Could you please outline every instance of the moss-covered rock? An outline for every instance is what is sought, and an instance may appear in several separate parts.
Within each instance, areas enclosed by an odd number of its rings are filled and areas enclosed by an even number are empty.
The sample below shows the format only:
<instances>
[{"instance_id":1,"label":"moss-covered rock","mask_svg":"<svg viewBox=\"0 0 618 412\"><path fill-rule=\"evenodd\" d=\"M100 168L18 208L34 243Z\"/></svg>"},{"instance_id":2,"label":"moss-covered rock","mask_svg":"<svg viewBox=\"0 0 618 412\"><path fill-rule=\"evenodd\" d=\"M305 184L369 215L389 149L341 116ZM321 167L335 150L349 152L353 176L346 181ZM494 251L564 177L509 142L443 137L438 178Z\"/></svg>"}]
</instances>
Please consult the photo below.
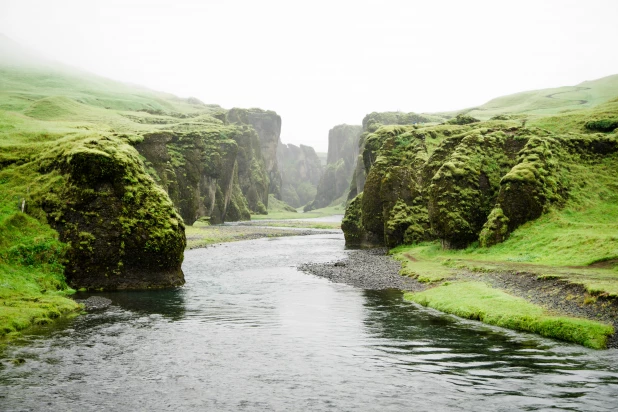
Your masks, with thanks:
<instances>
[{"instance_id":1,"label":"moss-covered rock","mask_svg":"<svg viewBox=\"0 0 618 412\"><path fill-rule=\"evenodd\" d=\"M618 139L615 134L579 134L559 135L534 127L523 128L511 121L498 119L484 122L430 126L381 126L372 133L364 134L363 164L367 175L362 194L356 197L355 209L349 209L357 225L344 225L344 231L351 230L350 239L375 239L379 245L391 246L440 238L444 248L463 248L478 240L484 246L490 246L506 240L511 232L524 223L539 217L553 207L560 207L569 196L569 188L572 184L585 185L585 182L571 182L569 169L590 162L601 162L604 157L618 152Z\"/></svg>"},{"instance_id":2,"label":"moss-covered rock","mask_svg":"<svg viewBox=\"0 0 618 412\"><path fill-rule=\"evenodd\" d=\"M597 162L604 156L618 152L618 140L616 136L598 135L578 135L574 134L565 136L555 135L539 129L526 129L526 133L530 136L524 148L520 151L517 163L500 181L500 191L494 208L480 235L480 241L483 246L490 246L507 239L510 233L522 224L535 219L548 211L551 206L560 206L567 200L571 184L568 169L574 165L589 162Z\"/></svg>"},{"instance_id":3,"label":"moss-covered rock","mask_svg":"<svg viewBox=\"0 0 618 412\"><path fill-rule=\"evenodd\" d=\"M461 248L478 239L478 235L495 203L500 185L500 178L513 166L515 153L510 153L509 148L518 146L507 143L515 137L500 131L493 131L486 129L475 129L464 136L451 154L447 157L433 177L429 186L428 207L430 223L433 232L442 242L444 247Z\"/></svg>"},{"instance_id":4,"label":"moss-covered rock","mask_svg":"<svg viewBox=\"0 0 618 412\"><path fill-rule=\"evenodd\" d=\"M356 159L348 195L348 200L350 200L363 191L367 174L375 158L375 153L380 147L382 140L372 135L384 126L391 125L419 125L432 122L441 122L442 118L434 116L414 113L390 112L372 112L364 117L362 122L363 132L359 139ZM367 140L371 140L368 145Z\"/></svg>"},{"instance_id":5,"label":"moss-covered rock","mask_svg":"<svg viewBox=\"0 0 618 412\"><path fill-rule=\"evenodd\" d=\"M211 223L221 223L228 218L227 213L234 190L234 177L238 175L237 157L239 152L238 145L234 137L243 142L241 137L245 132L234 127L221 125L215 125L198 132L161 132L144 134L143 141L137 144L136 148L145 159L148 169L158 182L167 192L187 224L191 224L201 217L210 217ZM249 211L244 203L236 198L234 215L249 219Z\"/></svg>"},{"instance_id":6,"label":"moss-covered rock","mask_svg":"<svg viewBox=\"0 0 618 412\"><path fill-rule=\"evenodd\" d=\"M261 155L264 163L265 170L269 183L266 193L262 196L257 187L260 200L266 208L268 205L268 193L273 193L277 199L281 199L281 191L282 179L277 157L277 149L280 143L281 123L281 118L276 112L254 108L250 109L233 108L227 113L226 120L231 124L249 125L256 131L259 139Z\"/></svg>"},{"instance_id":7,"label":"moss-covered rock","mask_svg":"<svg viewBox=\"0 0 618 412\"><path fill-rule=\"evenodd\" d=\"M468 115L462 114L458 114L456 117L451 119L447 121L448 124L457 125L465 125L473 123L480 122L480 120ZM505 120L503 119L497 119L500 120Z\"/></svg>"},{"instance_id":8,"label":"moss-covered rock","mask_svg":"<svg viewBox=\"0 0 618 412\"><path fill-rule=\"evenodd\" d=\"M345 239L347 245L360 245L364 229L360 221L361 217L361 211L362 193L353 199L348 205L345 215L342 221L342 229L344 233Z\"/></svg>"},{"instance_id":9,"label":"moss-covered rock","mask_svg":"<svg viewBox=\"0 0 618 412\"><path fill-rule=\"evenodd\" d=\"M137 152L122 140L112 137L102 137L60 146L35 162L41 175L30 194L29 213L48 222L59 234L59 239L69 246L66 254L65 273L68 284L75 288L100 289L140 289L178 286L185 283L181 267L185 245L184 225L168 196L146 172Z\"/></svg>"}]
</instances>

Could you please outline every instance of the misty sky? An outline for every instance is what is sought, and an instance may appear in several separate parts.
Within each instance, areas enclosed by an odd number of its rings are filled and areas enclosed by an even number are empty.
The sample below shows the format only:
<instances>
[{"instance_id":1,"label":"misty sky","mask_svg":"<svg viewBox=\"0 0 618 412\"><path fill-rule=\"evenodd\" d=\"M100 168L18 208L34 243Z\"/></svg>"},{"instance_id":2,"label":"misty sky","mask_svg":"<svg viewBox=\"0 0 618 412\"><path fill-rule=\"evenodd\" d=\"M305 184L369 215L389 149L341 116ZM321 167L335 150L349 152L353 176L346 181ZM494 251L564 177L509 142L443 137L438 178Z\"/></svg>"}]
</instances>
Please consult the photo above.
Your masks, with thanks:
<instances>
[{"instance_id":1,"label":"misty sky","mask_svg":"<svg viewBox=\"0 0 618 412\"><path fill-rule=\"evenodd\" d=\"M481 104L494 97L520 91L573 84L618 73L618 0L454 1L272 1L156 0L54 1L0 0L0 31L16 41L55 59L110 78L139 84L185 97L193 95L208 103L215 103L225 107L259 107L277 111L283 118L282 142L310 144L320 151L326 151L328 130L339 123L359 124L366 113L374 111L409 111L424 112L454 110Z\"/></svg>"}]
</instances>

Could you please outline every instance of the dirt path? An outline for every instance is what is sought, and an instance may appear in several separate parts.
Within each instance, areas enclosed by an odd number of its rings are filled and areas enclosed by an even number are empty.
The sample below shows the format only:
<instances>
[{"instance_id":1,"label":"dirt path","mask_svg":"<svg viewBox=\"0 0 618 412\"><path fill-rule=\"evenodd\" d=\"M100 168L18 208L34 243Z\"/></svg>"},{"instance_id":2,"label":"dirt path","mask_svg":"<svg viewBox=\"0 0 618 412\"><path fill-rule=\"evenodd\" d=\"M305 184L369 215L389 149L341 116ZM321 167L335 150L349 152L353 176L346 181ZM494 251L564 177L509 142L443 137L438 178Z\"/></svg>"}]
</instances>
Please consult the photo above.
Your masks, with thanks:
<instances>
[{"instance_id":1,"label":"dirt path","mask_svg":"<svg viewBox=\"0 0 618 412\"><path fill-rule=\"evenodd\" d=\"M553 99L566 101L570 101L574 104L582 105L588 103L588 101L587 100L575 99L571 99L561 98L555 97L556 95L570 93L586 90L590 90L590 88L586 87L575 87L575 90L572 90L554 93L544 96L551 99Z\"/></svg>"}]
</instances>

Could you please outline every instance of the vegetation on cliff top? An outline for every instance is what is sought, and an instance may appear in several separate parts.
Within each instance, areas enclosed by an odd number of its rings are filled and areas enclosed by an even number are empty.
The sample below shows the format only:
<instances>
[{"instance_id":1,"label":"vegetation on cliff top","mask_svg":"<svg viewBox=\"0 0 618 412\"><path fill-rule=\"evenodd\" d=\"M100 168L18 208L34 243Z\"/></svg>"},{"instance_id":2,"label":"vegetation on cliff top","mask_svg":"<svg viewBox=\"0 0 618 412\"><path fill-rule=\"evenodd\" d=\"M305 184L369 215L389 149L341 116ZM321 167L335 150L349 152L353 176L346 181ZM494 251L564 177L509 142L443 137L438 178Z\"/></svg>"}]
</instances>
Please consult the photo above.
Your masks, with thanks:
<instances>
[{"instance_id":1,"label":"vegetation on cliff top","mask_svg":"<svg viewBox=\"0 0 618 412\"><path fill-rule=\"evenodd\" d=\"M521 116L496 113L492 120L478 122L461 115L458 119L441 125L381 126L363 136L360 161L367 174L362 192L349 203L342 225L348 243L402 245L391 251L403 263L402 274L414 277L434 288L419 296L429 306L468 317L479 318L467 303L455 308L446 304L457 300L458 290L484 273L536 273L539 279L552 278L569 285L582 285L571 298L583 305L596 304L598 298L613 306L618 295L618 205L616 173L618 169L618 130L613 126L618 114L618 98L589 109L532 117L523 122ZM536 321L515 325L512 321L520 315L509 313L498 323L490 321L496 313L491 309L484 315L490 323L531 331L600 348L612 332L609 326L593 326L581 320L572 321L573 328L583 333L577 337L563 335L564 328L545 327ZM476 289L469 294L472 302L481 299L482 294ZM444 293L438 284L446 280L454 284Z\"/></svg>"}]
</instances>

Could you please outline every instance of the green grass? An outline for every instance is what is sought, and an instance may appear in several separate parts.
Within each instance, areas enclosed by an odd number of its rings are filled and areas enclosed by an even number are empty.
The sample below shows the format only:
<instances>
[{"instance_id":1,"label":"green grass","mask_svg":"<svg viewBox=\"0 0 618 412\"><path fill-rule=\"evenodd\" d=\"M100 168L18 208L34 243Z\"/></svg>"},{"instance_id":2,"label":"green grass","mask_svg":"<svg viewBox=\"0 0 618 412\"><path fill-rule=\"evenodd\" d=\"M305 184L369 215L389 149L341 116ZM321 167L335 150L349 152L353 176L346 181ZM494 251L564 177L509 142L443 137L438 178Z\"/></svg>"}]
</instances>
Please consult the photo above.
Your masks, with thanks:
<instances>
[{"instance_id":1,"label":"green grass","mask_svg":"<svg viewBox=\"0 0 618 412\"><path fill-rule=\"evenodd\" d=\"M0 197L0 338L8 335L12 336L31 325L47 323L63 314L78 310L77 303L66 297L75 291L67 287L64 279L62 261L65 245L58 241L57 233L30 216L20 212L16 202L9 196Z\"/></svg>"},{"instance_id":2,"label":"green grass","mask_svg":"<svg viewBox=\"0 0 618 412\"><path fill-rule=\"evenodd\" d=\"M119 144L121 140L129 143L140 133L165 129L180 130L200 129L203 125L222 122L212 116L222 110L217 106L205 105L136 86L128 85L53 64L10 66L9 60L0 61L0 336L12 336L31 325L46 323L62 314L79 310L79 306L67 296L74 292L65 283L63 264L65 245L58 241L58 234L47 225L46 217L39 211L30 209L27 214L20 212L21 200L44 196L52 186L64 184L57 173L42 172L39 167L53 163L54 157L61 151L69 152L89 139L108 138Z\"/></svg>"},{"instance_id":3,"label":"green grass","mask_svg":"<svg viewBox=\"0 0 618 412\"><path fill-rule=\"evenodd\" d=\"M437 113L437 115L443 115L453 116L462 112L473 117L485 120L500 114L518 114L533 119L543 116L554 115L564 112L590 108L614 98L618 95L618 74L595 80L583 82L575 86L568 86L556 88L528 91L495 98L480 106L455 112Z\"/></svg>"},{"instance_id":4,"label":"green grass","mask_svg":"<svg viewBox=\"0 0 618 412\"><path fill-rule=\"evenodd\" d=\"M605 348L609 336L614 333L613 327L602 323L579 318L555 316L538 306L528 302L524 299L512 296L500 290L492 288L481 282L460 282L439 286L422 292L405 294L405 299L448 313L464 318L478 320L488 324L516 330L525 331L539 334L543 336L580 344L591 348L600 349Z\"/></svg>"},{"instance_id":5,"label":"green grass","mask_svg":"<svg viewBox=\"0 0 618 412\"><path fill-rule=\"evenodd\" d=\"M331 216L334 215L343 215L346 207L340 204L335 206L330 206L323 208L313 210L309 212L302 212L302 208L298 208L298 212L278 211L269 212L269 215L251 215L251 220L270 220L303 219L307 219Z\"/></svg>"},{"instance_id":6,"label":"green grass","mask_svg":"<svg viewBox=\"0 0 618 412\"><path fill-rule=\"evenodd\" d=\"M306 228L317 229L332 230L341 228L341 223L337 222L317 222L306 220L297 219L292 221L288 220L259 220L256 222L249 225L254 226L281 227L296 228Z\"/></svg>"}]
</instances>

